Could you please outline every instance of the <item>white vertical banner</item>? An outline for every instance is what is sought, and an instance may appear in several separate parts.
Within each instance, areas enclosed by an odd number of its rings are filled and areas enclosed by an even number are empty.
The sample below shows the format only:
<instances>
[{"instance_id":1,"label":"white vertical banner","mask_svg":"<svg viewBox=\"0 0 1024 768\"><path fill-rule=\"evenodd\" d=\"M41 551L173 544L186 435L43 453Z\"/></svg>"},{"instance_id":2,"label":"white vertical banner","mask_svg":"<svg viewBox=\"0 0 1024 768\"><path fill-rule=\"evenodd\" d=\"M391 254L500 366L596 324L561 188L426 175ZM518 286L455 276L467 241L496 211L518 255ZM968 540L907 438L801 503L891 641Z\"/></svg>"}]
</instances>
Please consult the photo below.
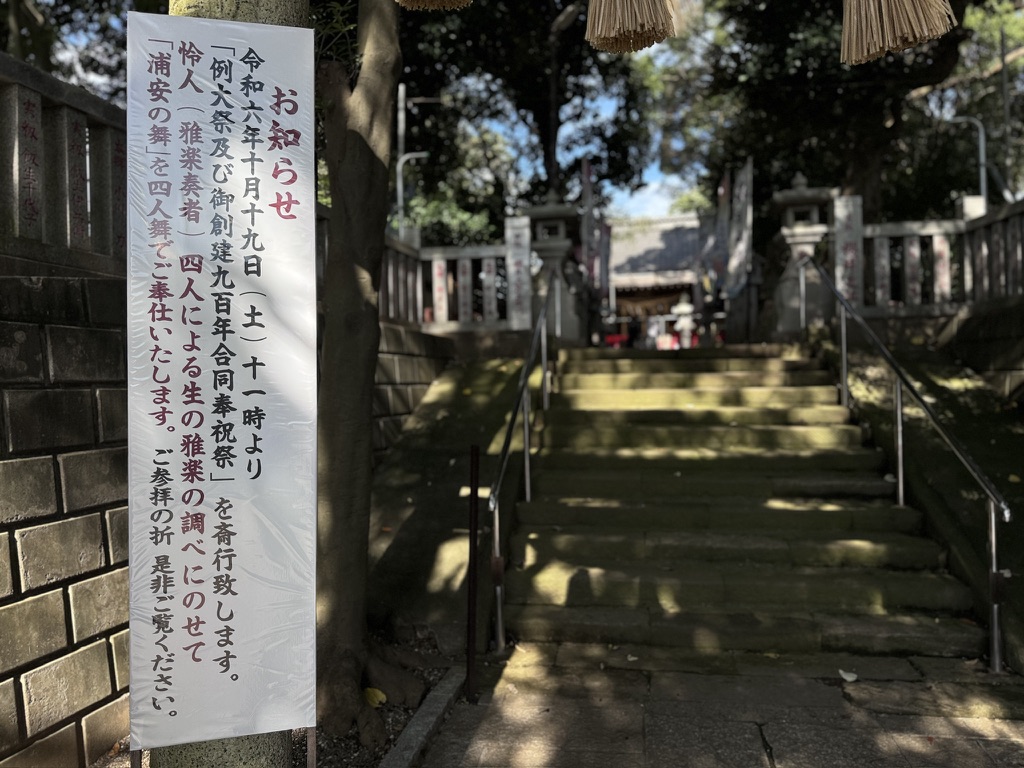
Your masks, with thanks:
<instances>
[{"instance_id":1,"label":"white vertical banner","mask_svg":"<svg viewBox=\"0 0 1024 768\"><path fill-rule=\"evenodd\" d=\"M457 275L458 319L460 323L473 323L473 279L472 258L460 258L457 263Z\"/></svg>"},{"instance_id":2,"label":"white vertical banner","mask_svg":"<svg viewBox=\"0 0 1024 768\"><path fill-rule=\"evenodd\" d=\"M497 266L496 259L492 257L484 257L482 261L483 310L484 321L488 323L495 322L499 319L497 295Z\"/></svg>"},{"instance_id":3,"label":"white vertical banner","mask_svg":"<svg viewBox=\"0 0 1024 768\"><path fill-rule=\"evenodd\" d=\"M904 298L906 306L920 306L922 299L922 265L921 240L920 236L914 235L904 237L904 248L903 271L905 284L904 289Z\"/></svg>"},{"instance_id":4,"label":"white vertical banner","mask_svg":"<svg viewBox=\"0 0 1024 768\"><path fill-rule=\"evenodd\" d=\"M432 260L432 283L434 322L449 322L449 315L448 276L447 264L444 258Z\"/></svg>"},{"instance_id":5,"label":"white vertical banner","mask_svg":"<svg viewBox=\"0 0 1024 768\"><path fill-rule=\"evenodd\" d=\"M130 13L128 55L128 285L131 745L141 749L315 725L316 371L315 218L312 32L306 29Z\"/></svg>"},{"instance_id":6,"label":"white vertical banner","mask_svg":"<svg viewBox=\"0 0 1024 768\"><path fill-rule=\"evenodd\" d=\"M862 277L864 260L863 251L863 231L862 198L858 196L842 196L835 198L833 206L834 224L834 276L836 286L842 295L856 307L864 306L864 282Z\"/></svg>"},{"instance_id":7,"label":"white vertical banner","mask_svg":"<svg viewBox=\"0 0 1024 768\"><path fill-rule=\"evenodd\" d=\"M949 302L952 296L951 249L948 237L943 234L937 234L932 237L934 296L934 304L941 304Z\"/></svg>"},{"instance_id":8,"label":"white vertical banner","mask_svg":"<svg viewBox=\"0 0 1024 768\"><path fill-rule=\"evenodd\" d=\"M530 270L531 244L529 217L510 217L505 219L506 267L508 283L507 318L510 330L529 330L532 325L532 286Z\"/></svg>"}]
</instances>

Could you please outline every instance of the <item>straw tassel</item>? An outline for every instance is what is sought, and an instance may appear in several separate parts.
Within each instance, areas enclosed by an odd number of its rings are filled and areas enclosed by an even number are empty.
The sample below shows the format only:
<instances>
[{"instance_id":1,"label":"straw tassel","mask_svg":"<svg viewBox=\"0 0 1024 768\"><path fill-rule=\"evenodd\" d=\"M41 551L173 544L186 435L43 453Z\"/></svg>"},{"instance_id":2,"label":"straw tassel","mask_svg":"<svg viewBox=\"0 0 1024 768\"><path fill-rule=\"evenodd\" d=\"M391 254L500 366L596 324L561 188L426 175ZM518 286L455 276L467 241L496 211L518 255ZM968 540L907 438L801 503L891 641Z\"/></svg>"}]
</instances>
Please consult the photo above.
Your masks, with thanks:
<instances>
[{"instance_id":1,"label":"straw tassel","mask_svg":"<svg viewBox=\"0 0 1024 768\"><path fill-rule=\"evenodd\" d=\"M473 0L397 0L398 4L404 9L418 11L453 10L460 10L470 5Z\"/></svg>"},{"instance_id":2,"label":"straw tassel","mask_svg":"<svg viewBox=\"0 0 1024 768\"><path fill-rule=\"evenodd\" d=\"M674 33L672 10L667 0L590 0L587 23L586 39L595 49L616 53L634 52L663 41Z\"/></svg>"},{"instance_id":3,"label":"straw tassel","mask_svg":"<svg viewBox=\"0 0 1024 768\"><path fill-rule=\"evenodd\" d=\"M900 51L941 36L953 28L956 21L948 0L844 0L844 11L841 61L846 64L860 64L880 57L890 52Z\"/></svg>"}]
</instances>

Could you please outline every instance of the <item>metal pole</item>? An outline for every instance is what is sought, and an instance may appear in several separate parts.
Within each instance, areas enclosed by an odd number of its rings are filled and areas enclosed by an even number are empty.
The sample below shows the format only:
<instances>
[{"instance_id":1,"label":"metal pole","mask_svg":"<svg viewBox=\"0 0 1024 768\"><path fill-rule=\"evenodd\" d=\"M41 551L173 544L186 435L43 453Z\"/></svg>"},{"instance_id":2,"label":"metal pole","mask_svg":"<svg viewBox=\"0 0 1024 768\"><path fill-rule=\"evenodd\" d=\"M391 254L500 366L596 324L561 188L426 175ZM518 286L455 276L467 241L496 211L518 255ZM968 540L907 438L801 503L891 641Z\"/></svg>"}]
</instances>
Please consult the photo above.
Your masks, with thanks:
<instances>
[{"instance_id":1,"label":"metal pole","mask_svg":"<svg viewBox=\"0 0 1024 768\"><path fill-rule=\"evenodd\" d=\"M142 768L142 750L140 749L138 750L131 750L129 755L130 759L130 768Z\"/></svg>"},{"instance_id":2,"label":"metal pole","mask_svg":"<svg viewBox=\"0 0 1024 768\"><path fill-rule=\"evenodd\" d=\"M418 159L423 159L429 156L429 152L423 151L418 152L404 153L399 156L396 165L396 186L397 212L399 220L399 236L404 242L405 230L405 208L404 185L404 166L408 161Z\"/></svg>"},{"instance_id":3,"label":"metal pole","mask_svg":"<svg viewBox=\"0 0 1024 768\"><path fill-rule=\"evenodd\" d=\"M550 380L548 366L548 345L546 328L542 331L541 341L541 345L542 387L542 395L543 409L546 411L550 406Z\"/></svg>"},{"instance_id":4,"label":"metal pole","mask_svg":"<svg viewBox=\"0 0 1024 768\"><path fill-rule=\"evenodd\" d=\"M479 489L479 446L472 445L470 451L470 491L467 584L467 629L466 696L469 701L476 703L477 586L478 581Z\"/></svg>"},{"instance_id":5,"label":"metal pole","mask_svg":"<svg viewBox=\"0 0 1024 768\"><path fill-rule=\"evenodd\" d=\"M556 273L555 280L551 281L551 288L555 290L555 337L560 340L562 336L562 313L561 288L562 276L560 271Z\"/></svg>"},{"instance_id":6,"label":"metal pole","mask_svg":"<svg viewBox=\"0 0 1024 768\"><path fill-rule=\"evenodd\" d=\"M530 432L530 418L529 387L524 390L522 402L523 425L524 457L525 499L527 502L531 502L531 487Z\"/></svg>"},{"instance_id":7,"label":"metal pole","mask_svg":"<svg viewBox=\"0 0 1024 768\"><path fill-rule=\"evenodd\" d=\"M317 751L316 726L306 728L307 754L307 768L316 768L318 755Z\"/></svg>"},{"instance_id":8,"label":"metal pole","mask_svg":"<svg viewBox=\"0 0 1024 768\"><path fill-rule=\"evenodd\" d=\"M397 154L400 158L405 152L406 124L406 83L399 83L397 97L398 101L397 106Z\"/></svg>"},{"instance_id":9,"label":"metal pole","mask_svg":"<svg viewBox=\"0 0 1024 768\"><path fill-rule=\"evenodd\" d=\"M806 262L802 260L799 264L799 311L800 327L802 331L806 331L807 327L806 298Z\"/></svg>"},{"instance_id":10,"label":"metal pole","mask_svg":"<svg viewBox=\"0 0 1024 768\"><path fill-rule=\"evenodd\" d=\"M848 375L848 344L847 321L847 312L845 306L841 305L840 310L841 361L841 404L845 407L849 407L850 403Z\"/></svg>"},{"instance_id":11,"label":"metal pole","mask_svg":"<svg viewBox=\"0 0 1024 768\"><path fill-rule=\"evenodd\" d=\"M894 383L894 411L895 443L897 462L897 502L899 506L905 506L905 486L904 437L904 428L902 398L902 382L897 378Z\"/></svg>"},{"instance_id":12,"label":"metal pole","mask_svg":"<svg viewBox=\"0 0 1024 768\"><path fill-rule=\"evenodd\" d=\"M1000 622L1000 605L999 600L1003 575L998 569L997 550L997 515L995 503L990 497L988 501L989 531L990 568L990 599L991 603L990 626L990 673L999 674L1003 672L1001 629Z\"/></svg>"},{"instance_id":13,"label":"metal pole","mask_svg":"<svg viewBox=\"0 0 1024 768\"><path fill-rule=\"evenodd\" d=\"M984 124L978 118L967 116L957 116L949 118L949 122L958 123L965 122L973 125L978 130L978 153L979 175L979 193L985 202L987 207L987 163L986 140L986 133Z\"/></svg>"}]
</instances>

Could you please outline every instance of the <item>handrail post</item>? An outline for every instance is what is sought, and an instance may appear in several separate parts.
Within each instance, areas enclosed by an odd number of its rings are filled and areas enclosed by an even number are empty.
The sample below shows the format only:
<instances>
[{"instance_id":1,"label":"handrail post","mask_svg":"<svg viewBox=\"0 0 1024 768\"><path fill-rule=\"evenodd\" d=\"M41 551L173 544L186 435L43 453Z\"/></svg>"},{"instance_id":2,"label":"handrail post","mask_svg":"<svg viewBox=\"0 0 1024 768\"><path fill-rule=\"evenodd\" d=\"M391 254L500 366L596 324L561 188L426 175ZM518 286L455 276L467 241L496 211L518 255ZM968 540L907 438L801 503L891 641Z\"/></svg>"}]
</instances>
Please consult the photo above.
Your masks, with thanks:
<instances>
[{"instance_id":1,"label":"handrail post","mask_svg":"<svg viewBox=\"0 0 1024 768\"><path fill-rule=\"evenodd\" d=\"M905 506L905 476L904 447L904 427L902 397L902 384L897 376L894 383L894 416L897 475L897 502L900 507Z\"/></svg>"},{"instance_id":2,"label":"handrail post","mask_svg":"<svg viewBox=\"0 0 1024 768\"><path fill-rule=\"evenodd\" d=\"M503 594L504 562L501 556L500 535L500 504L492 488L490 503L493 509L492 522L492 545L491 574L495 592L495 650L500 653L505 649L505 637L503 613Z\"/></svg>"},{"instance_id":3,"label":"handrail post","mask_svg":"<svg viewBox=\"0 0 1024 768\"><path fill-rule=\"evenodd\" d=\"M841 350L841 405L849 408L850 402L848 375L849 365L848 352L847 311L845 305L840 304L840 328Z\"/></svg>"},{"instance_id":4,"label":"handrail post","mask_svg":"<svg viewBox=\"0 0 1024 768\"><path fill-rule=\"evenodd\" d=\"M561 301L562 275L560 270L554 273L554 279L550 283L550 287L555 290L555 337L560 340L562 336L562 299Z\"/></svg>"},{"instance_id":5,"label":"handrail post","mask_svg":"<svg viewBox=\"0 0 1024 768\"><path fill-rule=\"evenodd\" d=\"M531 495L531 485L530 434L530 416L529 387L524 390L521 406L523 417L524 462L525 488L525 499L528 503L532 500Z\"/></svg>"},{"instance_id":6,"label":"handrail post","mask_svg":"<svg viewBox=\"0 0 1024 768\"><path fill-rule=\"evenodd\" d=\"M542 405L545 412L550 406L550 376L548 368L548 345L546 327L541 335L541 358L542 380Z\"/></svg>"},{"instance_id":7,"label":"handrail post","mask_svg":"<svg viewBox=\"0 0 1024 768\"><path fill-rule=\"evenodd\" d=\"M1003 672L1001 629L1000 622L1000 606L999 599L1001 591L1001 582L1004 576L998 568L997 545L997 513L995 501L990 497L987 504L988 512L990 563L990 601L991 605L990 620L990 673L999 674Z\"/></svg>"},{"instance_id":8,"label":"handrail post","mask_svg":"<svg viewBox=\"0 0 1024 768\"><path fill-rule=\"evenodd\" d=\"M806 259L799 261L799 313L800 327L802 331L807 331L807 316L806 305L807 301L806 290Z\"/></svg>"}]
</instances>

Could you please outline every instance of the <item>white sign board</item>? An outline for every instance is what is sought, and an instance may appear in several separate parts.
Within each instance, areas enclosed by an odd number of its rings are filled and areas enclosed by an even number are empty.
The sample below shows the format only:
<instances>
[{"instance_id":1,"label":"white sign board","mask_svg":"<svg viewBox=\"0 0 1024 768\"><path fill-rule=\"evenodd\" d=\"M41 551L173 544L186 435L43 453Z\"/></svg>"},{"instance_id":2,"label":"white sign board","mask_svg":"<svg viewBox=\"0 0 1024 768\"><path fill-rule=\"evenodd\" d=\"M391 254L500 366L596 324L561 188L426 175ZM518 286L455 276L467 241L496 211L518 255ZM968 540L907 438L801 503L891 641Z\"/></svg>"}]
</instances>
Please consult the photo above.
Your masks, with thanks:
<instances>
[{"instance_id":1,"label":"white sign board","mask_svg":"<svg viewBox=\"0 0 1024 768\"><path fill-rule=\"evenodd\" d=\"M129 458L131 683L131 745L146 748L315 725L315 509L316 358L312 31L301 29L130 13L128 50Z\"/></svg>"}]
</instances>

